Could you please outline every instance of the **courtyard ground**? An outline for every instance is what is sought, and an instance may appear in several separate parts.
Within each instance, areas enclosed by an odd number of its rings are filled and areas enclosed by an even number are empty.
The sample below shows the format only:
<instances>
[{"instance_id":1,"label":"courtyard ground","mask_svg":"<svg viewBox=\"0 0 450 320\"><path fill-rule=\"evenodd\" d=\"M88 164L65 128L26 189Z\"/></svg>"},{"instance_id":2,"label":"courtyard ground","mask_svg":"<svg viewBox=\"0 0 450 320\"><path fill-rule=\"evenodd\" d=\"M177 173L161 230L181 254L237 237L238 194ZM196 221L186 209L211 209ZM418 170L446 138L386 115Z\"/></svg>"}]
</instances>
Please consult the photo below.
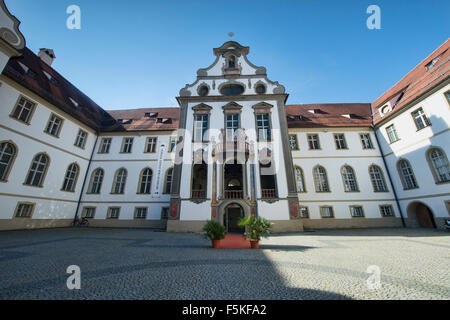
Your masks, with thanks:
<instances>
[{"instance_id":1,"label":"courtyard ground","mask_svg":"<svg viewBox=\"0 0 450 320\"><path fill-rule=\"evenodd\" d=\"M450 233L431 230L409 229L332 230L294 234L273 235L262 241L260 250L240 249L210 249L210 242L198 234L175 234L142 229L121 229L70 228L60 229L0 232L0 299L295 299L450 299ZM69 290L65 283L70 275L65 272L69 265L78 265L81 270L81 290ZM369 266L377 266L380 271L380 288L371 290L367 285L367 279L372 275L366 272Z\"/></svg>"}]
</instances>

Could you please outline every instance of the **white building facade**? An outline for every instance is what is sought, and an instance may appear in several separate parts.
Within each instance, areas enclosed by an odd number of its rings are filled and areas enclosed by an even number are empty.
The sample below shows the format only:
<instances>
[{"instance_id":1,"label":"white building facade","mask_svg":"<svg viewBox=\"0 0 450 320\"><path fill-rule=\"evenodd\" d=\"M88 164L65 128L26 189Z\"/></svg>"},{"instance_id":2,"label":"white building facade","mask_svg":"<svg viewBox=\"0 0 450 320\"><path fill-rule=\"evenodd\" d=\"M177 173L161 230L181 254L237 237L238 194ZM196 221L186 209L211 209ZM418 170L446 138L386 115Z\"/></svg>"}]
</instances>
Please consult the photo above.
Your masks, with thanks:
<instances>
[{"instance_id":1,"label":"white building facade","mask_svg":"<svg viewBox=\"0 0 450 320\"><path fill-rule=\"evenodd\" d=\"M4 26L13 35L1 38L0 113L0 199L3 209L0 213L0 230L70 226L76 218L87 217L92 227L139 227L163 229L174 232L199 232L207 220L216 220L224 224L229 232L244 232L237 224L239 218L254 214L274 222L273 232L298 232L311 229L419 226L445 229L450 209L449 127L450 115L449 52L448 40L392 88L371 104L361 103L285 105L288 95L283 85L268 79L266 68L253 65L248 59L249 48L230 41L213 50L216 59L209 67L198 70L195 82L181 89L178 98L179 108L154 108L106 111L82 93L50 66L56 55L49 49L41 49L37 55L27 49L18 28L18 22L3 5L2 10L9 19Z\"/></svg>"}]
</instances>

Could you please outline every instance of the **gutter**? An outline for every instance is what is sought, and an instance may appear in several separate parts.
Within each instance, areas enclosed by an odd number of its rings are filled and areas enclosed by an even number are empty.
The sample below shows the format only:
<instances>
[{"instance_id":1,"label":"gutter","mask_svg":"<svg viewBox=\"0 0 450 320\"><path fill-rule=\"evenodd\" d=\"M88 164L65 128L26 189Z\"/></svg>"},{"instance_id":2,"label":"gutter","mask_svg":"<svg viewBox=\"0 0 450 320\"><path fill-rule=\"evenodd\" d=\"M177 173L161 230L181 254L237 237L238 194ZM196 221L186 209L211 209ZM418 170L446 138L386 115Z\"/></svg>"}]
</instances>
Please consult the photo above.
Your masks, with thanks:
<instances>
[{"instance_id":1,"label":"gutter","mask_svg":"<svg viewBox=\"0 0 450 320\"><path fill-rule=\"evenodd\" d=\"M77 201L77 206L73 222L75 223L78 218L78 213L81 203L82 197L87 179L89 171L96 148L97 142L99 137L99 133L97 130L97 135L94 144L90 157L83 182L78 202Z\"/></svg>"},{"instance_id":2,"label":"gutter","mask_svg":"<svg viewBox=\"0 0 450 320\"><path fill-rule=\"evenodd\" d=\"M398 197L394 186L392 181L390 172L385 159L385 156L379 142L379 139L377 135L373 120L373 114L372 103L370 103L370 107L372 115L372 126L371 126L374 131L376 142L381 154L384 166L385 166L387 174L394 196L400 215L402 221L402 225L405 229L406 226L405 221L401 207L399 203Z\"/></svg>"}]
</instances>

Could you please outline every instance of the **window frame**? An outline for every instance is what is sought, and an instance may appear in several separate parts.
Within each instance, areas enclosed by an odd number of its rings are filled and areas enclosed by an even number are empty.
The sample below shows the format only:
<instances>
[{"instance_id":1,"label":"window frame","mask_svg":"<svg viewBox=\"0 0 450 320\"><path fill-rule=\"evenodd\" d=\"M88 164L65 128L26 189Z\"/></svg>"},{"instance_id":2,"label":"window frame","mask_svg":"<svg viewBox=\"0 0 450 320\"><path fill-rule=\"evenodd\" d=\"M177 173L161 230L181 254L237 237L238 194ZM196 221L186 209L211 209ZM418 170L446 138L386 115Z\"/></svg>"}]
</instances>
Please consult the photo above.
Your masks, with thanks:
<instances>
[{"instance_id":1,"label":"window frame","mask_svg":"<svg viewBox=\"0 0 450 320\"><path fill-rule=\"evenodd\" d=\"M389 144L392 144L400 140L400 136L399 136L394 124L385 127L386 132L389 142ZM391 136L390 132L393 132L395 136L396 139L394 140L392 140L392 136ZM393 131L390 131L389 128L392 128Z\"/></svg>"},{"instance_id":2,"label":"window frame","mask_svg":"<svg viewBox=\"0 0 450 320\"><path fill-rule=\"evenodd\" d=\"M32 118L37 107L37 103L33 102L32 100L20 94L9 116L17 121L18 121L27 125L30 125ZM24 106L27 102L32 105L27 116L26 120L22 120L19 116L17 117L14 116L19 105L21 99L24 99ZM19 113L20 116L23 110Z\"/></svg>"},{"instance_id":3,"label":"window frame","mask_svg":"<svg viewBox=\"0 0 450 320\"><path fill-rule=\"evenodd\" d=\"M415 125L417 130L415 131L419 131L428 127L432 125L431 122L428 117L423 108L424 107L420 107L418 108L410 113L410 114ZM420 113L417 118L414 114L418 112L422 112ZM423 124L419 125L418 122L419 118L422 123ZM422 125L424 126L421 127L421 125Z\"/></svg>"},{"instance_id":4,"label":"window frame","mask_svg":"<svg viewBox=\"0 0 450 320\"><path fill-rule=\"evenodd\" d=\"M321 206L319 206L319 210L321 218L326 219L333 218L335 217L334 212L333 206L325 205ZM331 212L331 215L329 216L325 216L324 217L323 212L322 210L326 208L329 208Z\"/></svg>"},{"instance_id":5,"label":"window frame","mask_svg":"<svg viewBox=\"0 0 450 320\"><path fill-rule=\"evenodd\" d=\"M173 184L173 179L174 167L170 167L166 170L165 174L164 185L163 194L169 194L169 196L172 192ZM169 171L171 170L170 188L170 192L166 192L167 190L167 186L169 179L168 181Z\"/></svg>"},{"instance_id":6,"label":"window frame","mask_svg":"<svg viewBox=\"0 0 450 320\"><path fill-rule=\"evenodd\" d=\"M355 169L351 166L347 164L344 164L341 168L340 172L343 183L344 188L344 192L349 193L351 193L360 192L359 185L357 180L356 173ZM355 190L348 190L346 184L346 179L344 175L344 169L345 169L349 167L352 172L354 182Z\"/></svg>"},{"instance_id":7,"label":"window frame","mask_svg":"<svg viewBox=\"0 0 450 320\"><path fill-rule=\"evenodd\" d=\"M350 205L349 208L351 217L354 218L365 218L365 214L364 209L362 205ZM361 210L361 215L354 215L353 213L353 209L356 208L360 208Z\"/></svg>"},{"instance_id":8,"label":"window frame","mask_svg":"<svg viewBox=\"0 0 450 320\"><path fill-rule=\"evenodd\" d=\"M297 134L289 134L288 137L289 146L291 151L298 151L300 150L298 141L298 137ZM295 139L295 148L292 147L291 142L291 138L294 137Z\"/></svg>"},{"instance_id":9,"label":"window frame","mask_svg":"<svg viewBox=\"0 0 450 320\"><path fill-rule=\"evenodd\" d=\"M128 176L128 172L126 168L122 167L118 169L117 169L114 175L114 177L112 187L110 194L118 195L122 195L125 194L126 183L127 181ZM122 176L121 181L118 181L119 175L122 171L124 172L124 176ZM119 186L121 190L119 192L115 191L117 190L118 183L120 183Z\"/></svg>"},{"instance_id":10,"label":"window frame","mask_svg":"<svg viewBox=\"0 0 450 320\"><path fill-rule=\"evenodd\" d=\"M450 175L450 164L447 156L445 152L442 148L434 146L430 146L426 152L426 158L435 182L435 184L439 185L442 184L450 183L450 178L444 181L440 180L440 175L431 156L432 152L436 150L437 151L441 153L442 157L442 159L446 162L447 166L447 175Z\"/></svg>"},{"instance_id":11,"label":"window frame","mask_svg":"<svg viewBox=\"0 0 450 320\"><path fill-rule=\"evenodd\" d=\"M386 183L386 182L382 168L379 165L375 164L370 164L368 168L369 174L369 178L371 182L373 190L373 192L389 192L389 189ZM371 169L372 167L378 169L379 171L380 176L384 187L383 190L376 190L375 188L374 179L373 181L372 176Z\"/></svg>"},{"instance_id":12,"label":"window frame","mask_svg":"<svg viewBox=\"0 0 450 320\"><path fill-rule=\"evenodd\" d=\"M395 213L394 210L393 205L389 204L382 204L378 206L380 207L379 208L381 217L385 218L394 217L395 217ZM383 207L389 207L391 212L391 215L384 215L383 212Z\"/></svg>"},{"instance_id":13,"label":"window frame","mask_svg":"<svg viewBox=\"0 0 450 320\"><path fill-rule=\"evenodd\" d=\"M310 218L309 207L307 206L300 205L299 208L299 215L301 219L308 219ZM303 209L306 209L306 216L304 216L301 210Z\"/></svg>"},{"instance_id":14,"label":"window frame","mask_svg":"<svg viewBox=\"0 0 450 320\"><path fill-rule=\"evenodd\" d=\"M347 150L349 149L348 146L344 133L334 133L333 135L334 137L336 150ZM343 142L344 147L341 148L339 145L341 143L339 142ZM342 136L342 141L338 140L338 136Z\"/></svg>"},{"instance_id":15,"label":"window frame","mask_svg":"<svg viewBox=\"0 0 450 320\"><path fill-rule=\"evenodd\" d=\"M78 179L80 171L80 166L75 162L74 162L70 164L69 165L66 170L64 177L63 182L61 189L61 191L66 192L75 192ZM68 190L63 187L66 185L66 179L68 179L67 175L71 166L75 166L76 168L76 172L74 177L73 178L72 188L69 190Z\"/></svg>"},{"instance_id":16,"label":"window frame","mask_svg":"<svg viewBox=\"0 0 450 320\"><path fill-rule=\"evenodd\" d=\"M418 189L419 185L415 176L414 171L410 163L407 159L403 158L400 158L397 162L397 170L401 181L403 186L403 190L409 190ZM411 181L415 183L413 187L409 187L404 175L403 168L401 168L401 163L405 163L410 171L408 177L412 178Z\"/></svg>"},{"instance_id":17,"label":"window frame","mask_svg":"<svg viewBox=\"0 0 450 320\"><path fill-rule=\"evenodd\" d=\"M209 135L208 137L210 119L209 114L203 113L193 114L194 119L193 120L193 130L192 141L195 142L208 142L209 140ZM197 137L197 130L201 130L201 138ZM197 128L197 123L201 123L201 126ZM203 119L200 121L196 120L199 118ZM204 120L206 117L206 121Z\"/></svg>"},{"instance_id":18,"label":"window frame","mask_svg":"<svg viewBox=\"0 0 450 320\"><path fill-rule=\"evenodd\" d=\"M108 207L107 212L107 217L106 217L107 219L118 220L120 216L121 207L115 206L111 206L113 207ZM117 209L118 211L117 216L113 218L111 214L113 209Z\"/></svg>"},{"instance_id":19,"label":"window frame","mask_svg":"<svg viewBox=\"0 0 450 320\"><path fill-rule=\"evenodd\" d=\"M10 155L10 159L8 163L4 172L3 177L4 178L0 177L0 183L7 183L9 175L14 165L18 152L18 148L16 144L13 141L9 140L3 140L5 141L0 141L0 145L5 143L5 148L8 144L11 145L13 149L13 153ZM0 161L2 160L1 157L3 153L0 153ZM2 152L2 150L0 150L0 152Z\"/></svg>"},{"instance_id":20,"label":"window frame","mask_svg":"<svg viewBox=\"0 0 450 320\"><path fill-rule=\"evenodd\" d=\"M157 136L150 136L152 137L147 137L146 140L145 146L144 153L155 153L157 152L157 148L158 138ZM150 145L152 145L152 149L150 149L154 151L149 151L150 141L154 141L155 142Z\"/></svg>"},{"instance_id":21,"label":"window frame","mask_svg":"<svg viewBox=\"0 0 450 320\"><path fill-rule=\"evenodd\" d=\"M325 167L321 165L315 165L317 166L313 167L313 177L315 188L315 192L318 193L330 193L331 191L331 187L329 182L328 175L327 171ZM321 167L324 171L325 177L325 181L327 186L327 190L322 191L318 189L319 185L317 183L316 175L315 173L316 169L320 169Z\"/></svg>"},{"instance_id":22,"label":"window frame","mask_svg":"<svg viewBox=\"0 0 450 320\"><path fill-rule=\"evenodd\" d=\"M120 153L125 154L131 154L132 152L134 141L134 137L124 137L123 136L121 149ZM129 151L125 151L125 148L128 144L129 146ZM127 143L127 140L130 140L131 142L132 143Z\"/></svg>"},{"instance_id":23,"label":"window frame","mask_svg":"<svg viewBox=\"0 0 450 320\"><path fill-rule=\"evenodd\" d=\"M134 219L139 220L146 220L148 215L148 207L135 207L134 214ZM138 211L141 209L145 209L145 216L143 217L138 217Z\"/></svg>"},{"instance_id":24,"label":"window frame","mask_svg":"<svg viewBox=\"0 0 450 320\"><path fill-rule=\"evenodd\" d=\"M144 167L140 172L139 176L138 185L137 194L146 195L152 194L152 190L153 174L153 169L149 167ZM150 182L147 181L146 184L149 184L149 192L142 192L142 186L144 173L146 170L150 170Z\"/></svg>"},{"instance_id":25,"label":"window frame","mask_svg":"<svg viewBox=\"0 0 450 320\"><path fill-rule=\"evenodd\" d=\"M297 193L307 193L307 187L306 189L305 179L304 170L299 166L298 165L294 165L295 176L295 180L297 189ZM302 179L303 191L299 191L298 186L298 180L297 169L299 169L301 173Z\"/></svg>"},{"instance_id":26,"label":"window frame","mask_svg":"<svg viewBox=\"0 0 450 320\"><path fill-rule=\"evenodd\" d=\"M99 148L97 152L99 154L109 154L112 143L112 138L110 137L103 137L100 142ZM108 141L108 147L106 152L103 151L103 147L105 143L105 141Z\"/></svg>"},{"instance_id":27,"label":"window frame","mask_svg":"<svg viewBox=\"0 0 450 320\"><path fill-rule=\"evenodd\" d=\"M60 138L60 135L64 121L65 119L61 117L55 113L51 112L50 116L44 129L44 132L49 135L53 137ZM54 130L52 130L51 129L49 133L49 127L52 122L54 126L55 122L53 122L53 118L58 119L60 122L57 128L57 132L54 134L50 132Z\"/></svg>"},{"instance_id":28,"label":"window frame","mask_svg":"<svg viewBox=\"0 0 450 320\"><path fill-rule=\"evenodd\" d=\"M88 132L84 130L80 129L79 130L76 137L74 144L75 146L84 150L85 148L88 136ZM81 147L78 143L77 145L77 143L79 140L81 132L82 133L86 134L85 135L83 139Z\"/></svg>"},{"instance_id":29,"label":"window frame","mask_svg":"<svg viewBox=\"0 0 450 320\"><path fill-rule=\"evenodd\" d=\"M23 185L27 186L34 187L42 188L44 183L49 166L51 161L49 155L44 152L40 152L33 157L30 165L25 178ZM32 169L35 160L37 156L42 156L46 157L47 160L45 168L41 175L38 186L30 183L30 184L27 183L29 175ZM32 180L31 183L34 179L34 176ZM37 167L36 169L33 170L37 170Z\"/></svg>"},{"instance_id":30,"label":"window frame","mask_svg":"<svg viewBox=\"0 0 450 320\"><path fill-rule=\"evenodd\" d=\"M87 194L101 194L101 189L103 185L105 173L105 171L102 167L98 167L92 171L88 188ZM92 192L92 189L94 184L95 174L97 171L102 172L100 184L99 182L97 182L95 183L99 185L98 189L98 192Z\"/></svg>"},{"instance_id":31,"label":"window frame","mask_svg":"<svg viewBox=\"0 0 450 320\"><path fill-rule=\"evenodd\" d=\"M255 125L257 140L259 142L269 142L273 141L272 130L271 112L269 111L265 112L261 111L255 111L254 116L255 114ZM268 128L262 127L262 128L258 125L258 121L264 121L263 122L267 121L263 119L261 120L257 118L261 116L262 117L267 116L267 118ZM261 139L259 132L260 128L261 130L266 130L265 139Z\"/></svg>"},{"instance_id":32,"label":"window frame","mask_svg":"<svg viewBox=\"0 0 450 320\"><path fill-rule=\"evenodd\" d=\"M319 134L313 133L309 133L307 134L307 138L308 146L309 150L321 150L320 139ZM313 142L316 142L317 144L317 148L311 148ZM315 137L317 138L316 141L311 141L313 140L309 138Z\"/></svg>"},{"instance_id":33,"label":"window frame","mask_svg":"<svg viewBox=\"0 0 450 320\"><path fill-rule=\"evenodd\" d=\"M366 133L362 132L364 133L359 133L361 145L363 150L371 150L375 149L375 147L372 141L372 139L370 133ZM365 145L364 141L363 136L367 136L369 143L371 147L365 147Z\"/></svg>"},{"instance_id":34,"label":"window frame","mask_svg":"<svg viewBox=\"0 0 450 320\"><path fill-rule=\"evenodd\" d=\"M25 201L18 201L16 205L13 216L13 219L32 219L36 205L36 203ZM30 210L29 215L25 216L18 216L19 210L20 207L25 205L26 206L31 206Z\"/></svg>"},{"instance_id":35,"label":"window frame","mask_svg":"<svg viewBox=\"0 0 450 320\"><path fill-rule=\"evenodd\" d=\"M83 206L82 213L81 217L84 218L90 219L94 219L96 214L96 207L90 206L85 206L84 208ZM86 214L89 209L92 209L93 211L93 215L88 217L87 215L86 217Z\"/></svg>"}]
</instances>

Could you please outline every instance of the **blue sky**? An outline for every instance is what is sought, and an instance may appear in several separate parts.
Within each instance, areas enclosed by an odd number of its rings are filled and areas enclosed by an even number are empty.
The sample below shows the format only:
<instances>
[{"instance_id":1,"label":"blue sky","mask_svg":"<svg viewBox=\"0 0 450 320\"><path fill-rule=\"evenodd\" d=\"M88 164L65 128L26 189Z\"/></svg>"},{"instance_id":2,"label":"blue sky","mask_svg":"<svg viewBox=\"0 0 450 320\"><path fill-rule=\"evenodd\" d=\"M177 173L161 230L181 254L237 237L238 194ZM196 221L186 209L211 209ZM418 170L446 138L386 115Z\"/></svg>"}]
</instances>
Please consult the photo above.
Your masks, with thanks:
<instances>
[{"instance_id":1,"label":"blue sky","mask_svg":"<svg viewBox=\"0 0 450 320\"><path fill-rule=\"evenodd\" d=\"M287 103L371 102L394 84L449 37L450 25L450 1L362 0L303 0L191 1L166 1L48 0L5 0L7 7L22 22L20 27L30 49L36 53L41 47L54 48L56 57L53 67L86 94L105 109L176 106L175 97L186 83L193 83L197 69L209 66L214 60L212 49L229 40L228 32L235 32L233 40L250 47L249 60L256 65L266 67L269 79L284 84L290 96ZM66 8L73 3L81 8L81 30L66 29ZM370 30L366 27L367 7L376 3L381 9L381 30Z\"/></svg>"}]
</instances>

